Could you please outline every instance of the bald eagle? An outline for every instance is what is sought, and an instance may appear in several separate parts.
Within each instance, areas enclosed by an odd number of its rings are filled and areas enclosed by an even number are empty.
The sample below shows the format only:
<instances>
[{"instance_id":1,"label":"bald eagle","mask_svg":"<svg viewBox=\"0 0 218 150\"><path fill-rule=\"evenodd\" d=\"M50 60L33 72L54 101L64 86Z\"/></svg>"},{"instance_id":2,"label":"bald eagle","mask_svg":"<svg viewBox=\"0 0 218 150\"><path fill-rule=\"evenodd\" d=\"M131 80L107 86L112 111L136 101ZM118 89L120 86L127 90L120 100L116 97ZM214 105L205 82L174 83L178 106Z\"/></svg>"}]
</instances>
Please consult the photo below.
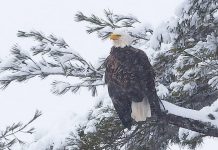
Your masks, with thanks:
<instances>
[{"instance_id":1,"label":"bald eagle","mask_svg":"<svg viewBox=\"0 0 218 150\"><path fill-rule=\"evenodd\" d=\"M151 117L151 115L160 113L160 106L159 99L156 93L155 84L155 74L153 69L145 52L139 49L137 49L131 46L132 41L132 37L126 32L115 32L110 35L110 38L113 42L113 46L111 49L110 55L107 58L105 64L106 68L105 75L105 82L108 87L108 91L109 95L112 100L115 109L121 121L125 128L131 129L133 119L137 122L141 121L145 121L147 117Z\"/></svg>"}]
</instances>

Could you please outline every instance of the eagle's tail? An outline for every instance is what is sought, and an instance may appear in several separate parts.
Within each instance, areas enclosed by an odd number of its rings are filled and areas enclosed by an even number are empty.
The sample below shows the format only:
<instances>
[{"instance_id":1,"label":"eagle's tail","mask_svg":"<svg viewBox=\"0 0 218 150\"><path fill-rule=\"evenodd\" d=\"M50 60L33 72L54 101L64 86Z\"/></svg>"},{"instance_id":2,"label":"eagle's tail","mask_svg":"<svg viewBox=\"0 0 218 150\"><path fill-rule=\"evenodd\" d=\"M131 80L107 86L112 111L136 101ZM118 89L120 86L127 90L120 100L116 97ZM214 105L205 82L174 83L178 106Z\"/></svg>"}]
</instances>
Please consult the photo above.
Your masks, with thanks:
<instances>
[{"instance_id":1,"label":"eagle's tail","mask_svg":"<svg viewBox=\"0 0 218 150\"><path fill-rule=\"evenodd\" d=\"M132 101L131 107L132 111L131 116L136 122L143 121L145 121L147 117L151 117L151 110L149 102L147 97L145 97L142 102L136 102Z\"/></svg>"}]
</instances>

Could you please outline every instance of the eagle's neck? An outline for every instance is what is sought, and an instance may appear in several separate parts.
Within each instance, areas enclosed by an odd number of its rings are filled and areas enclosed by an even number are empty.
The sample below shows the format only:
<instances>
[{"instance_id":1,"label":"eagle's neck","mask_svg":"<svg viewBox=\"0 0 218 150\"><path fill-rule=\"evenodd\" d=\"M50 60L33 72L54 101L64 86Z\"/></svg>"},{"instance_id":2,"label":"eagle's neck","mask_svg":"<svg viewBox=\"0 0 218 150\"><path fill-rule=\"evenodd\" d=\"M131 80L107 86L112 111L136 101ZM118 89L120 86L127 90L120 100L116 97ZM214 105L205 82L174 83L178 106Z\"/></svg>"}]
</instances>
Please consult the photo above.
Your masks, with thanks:
<instances>
[{"instance_id":1,"label":"eagle's neck","mask_svg":"<svg viewBox=\"0 0 218 150\"><path fill-rule=\"evenodd\" d=\"M122 55L125 54L130 55L135 54L140 52L141 50L138 49L131 46L127 46L122 48L120 47L114 47L114 45L111 49L111 50L110 54L114 55L113 54L117 55L122 54Z\"/></svg>"},{"instance_id":2,"label":"eagle's neck","mask_svg":"<svg viewBox=\"0 0 218 150\"><path fill-rule=\"evenodd\" d=\"M128 46L120 47L113 46L112 48L117 49L124 49L132 47L129 45Z\"/></svg>"},{"instance_id":3,"label":"eagle's neck","mask_svg":"<svg viewBox=\"0 0 218 150\"><path fill-rule=\"evenodd\" d=\"M127 51L133 48L130 46L121 47L117 47L113 46L111 49L111 52L126 51Z\"/></svg>"}]
</instances>

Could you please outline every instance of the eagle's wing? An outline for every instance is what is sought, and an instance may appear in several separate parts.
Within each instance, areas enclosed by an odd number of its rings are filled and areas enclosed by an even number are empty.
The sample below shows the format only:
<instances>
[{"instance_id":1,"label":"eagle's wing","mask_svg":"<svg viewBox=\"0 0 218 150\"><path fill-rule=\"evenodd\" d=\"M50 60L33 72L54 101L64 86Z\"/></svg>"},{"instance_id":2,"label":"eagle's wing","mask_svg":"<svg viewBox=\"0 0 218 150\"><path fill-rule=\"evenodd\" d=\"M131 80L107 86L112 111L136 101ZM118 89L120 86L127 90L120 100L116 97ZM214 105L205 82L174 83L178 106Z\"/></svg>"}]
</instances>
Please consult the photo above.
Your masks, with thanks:
<instances>
[{"instance_id":1,"label":"eagle's wing","mask_svg":"<svg viewBox=\"0 0 218 150\"><path fill-rule=\"evenodd\" d=\"M154 113L157 115L161 112L160 107L160 101L156 91L155 84L155 73L151 64L150 63L148 58L146 54L142 50L138 50L137 56L138 58L138 62L136 66L137 67L136 70L138 76L137 79L140 84L141 90L147 97L151 107L153 113Z\"/></svg>"},{"instance_id":2,"label":"eagle's wing","mask_svg":"<svg viewBox=\"0 0 218 150\"><path fill-rule=\"evenodd\" d=\"M105 62L106 71L105 72L105 81L108 86L108 92L111 99L113 103L115 109L121 121L124 126L125 127L129 129L131 128L132 121L131 114L131 101L127 96L125 90L126 89L122 86L124 82L121 81L123 81L121 77L122 75L123 77L122 71L122 67L120 63L115 57L113 54L110 54L107 58Z\"/></svg>"},{"instance_id":3,"label":"eagle's wing","mask_svg":"<svg viewBox=\"0 0 218 150\"><path fill-rule=\"evenodd\" d=\"M122 89L116 85L112 83L111 83L109 84L108 85L108 92L110 96L113 103L115 109L121 121L125 128L131 129L132 122L131 113L131 102L128 97L126 97L125 93L122 92Z\"/></svg>"}]
</instances>

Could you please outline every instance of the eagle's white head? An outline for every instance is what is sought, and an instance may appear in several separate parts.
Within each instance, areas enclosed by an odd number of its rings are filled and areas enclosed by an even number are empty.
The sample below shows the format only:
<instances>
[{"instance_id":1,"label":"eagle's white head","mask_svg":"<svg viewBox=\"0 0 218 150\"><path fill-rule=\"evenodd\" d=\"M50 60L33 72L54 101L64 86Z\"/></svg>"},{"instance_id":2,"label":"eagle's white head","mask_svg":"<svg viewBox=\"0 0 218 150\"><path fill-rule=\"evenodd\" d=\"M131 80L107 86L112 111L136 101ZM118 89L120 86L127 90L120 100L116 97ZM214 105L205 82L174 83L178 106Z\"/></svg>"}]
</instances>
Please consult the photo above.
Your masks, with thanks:
<instances>
[{"instance_id":1,"label":"eagle's white head","mask_svg":"<svg viewBox=\"0 0 218 150\"><path fill-rule=\"evenodd\" d=\"M116 47L120 47L122 48L126 46L130 46L131 45L133 41L133 37L131 37L127 31L114 31L109 37L113 42L113 46Z\"/></svg>"}]
</instances>

